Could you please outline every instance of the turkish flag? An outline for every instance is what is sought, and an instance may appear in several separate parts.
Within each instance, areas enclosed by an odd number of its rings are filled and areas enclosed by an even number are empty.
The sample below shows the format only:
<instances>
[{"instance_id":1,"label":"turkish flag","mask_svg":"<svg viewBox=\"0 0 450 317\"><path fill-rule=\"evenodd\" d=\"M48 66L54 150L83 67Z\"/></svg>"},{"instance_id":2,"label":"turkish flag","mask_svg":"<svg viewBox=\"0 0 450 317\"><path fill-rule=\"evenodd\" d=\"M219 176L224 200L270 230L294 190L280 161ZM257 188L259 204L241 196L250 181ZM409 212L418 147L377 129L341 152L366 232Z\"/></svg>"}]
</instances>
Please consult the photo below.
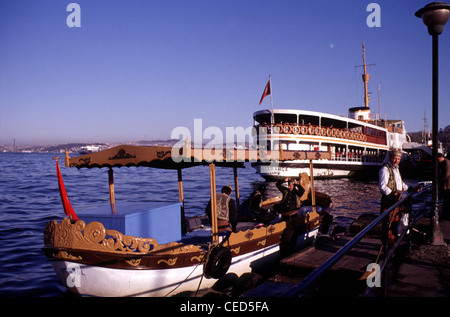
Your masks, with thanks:
<instances>
[{"instance_id":1,"label":"turkish flag","mask_svg":"<svg viewBox=\"0 0 450 317\"><path fill-rule=\"evenodd\" d=\"M265 88L259 104L261 105L261 104L263 100L266 96L271 94L270 80L269 80Z\"/></svg>"},{"instance_id":2,"label":"turkish flag","mask_svg":"<svg viewBox=\"0 0 450 317\"><path fill-rule=\"evenodd\" d=\"M78 221L79 219L76 214L72 207L66 192L64 184L60 170L58 161L56 161L56 169L58 181L59 188L62 202L64 210L67 216L72 219Z\"/></svg>"}]
</instances>

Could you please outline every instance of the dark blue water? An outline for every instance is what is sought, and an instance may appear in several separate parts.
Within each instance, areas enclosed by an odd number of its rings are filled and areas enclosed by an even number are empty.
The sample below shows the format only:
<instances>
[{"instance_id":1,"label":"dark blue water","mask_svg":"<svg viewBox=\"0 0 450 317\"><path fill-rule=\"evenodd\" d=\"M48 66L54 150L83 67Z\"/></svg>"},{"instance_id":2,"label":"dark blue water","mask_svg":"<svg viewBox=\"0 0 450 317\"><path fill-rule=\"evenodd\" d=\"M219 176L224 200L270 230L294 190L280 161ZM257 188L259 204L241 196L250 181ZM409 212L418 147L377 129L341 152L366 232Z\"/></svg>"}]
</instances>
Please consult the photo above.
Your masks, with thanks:
<instances>
[{"instance_id":1,"label":"dark blue water","mask_svg":"<svg viewBox=\"0 0 450 317\"><path fill-rule=\"evenodd\" d=\"M109 202L108 181L107 169L87 169L65 168L62 154L15 153L0 153L0 296L64 296L66 292L57 278L51 266L46 260L41 250L43 246L43 230L47 221L55 219L60 220L65 215L61 205L56 175L54 156L60 155L61 170L67 192L75 211L92 208ZM114 168L115 193L116 201L161 201L178 199L177 171L160 170L142 167ZM346 179L339 180L315 180L316 189L330 195L334 203L333 215L336 224L347 226L362 213L378 213L380 196L375 182L363 182ZM186 217L202 214L209 199L209 167L195 167L183 171L183 180L186 211ZM264 181L249 164L246 168L238 170L241 201ZM216 168L217 188L227 184L234 186L232 169ZM268 183L267 195L279 195L274 183Z\"/></svg>"}]
</instances>

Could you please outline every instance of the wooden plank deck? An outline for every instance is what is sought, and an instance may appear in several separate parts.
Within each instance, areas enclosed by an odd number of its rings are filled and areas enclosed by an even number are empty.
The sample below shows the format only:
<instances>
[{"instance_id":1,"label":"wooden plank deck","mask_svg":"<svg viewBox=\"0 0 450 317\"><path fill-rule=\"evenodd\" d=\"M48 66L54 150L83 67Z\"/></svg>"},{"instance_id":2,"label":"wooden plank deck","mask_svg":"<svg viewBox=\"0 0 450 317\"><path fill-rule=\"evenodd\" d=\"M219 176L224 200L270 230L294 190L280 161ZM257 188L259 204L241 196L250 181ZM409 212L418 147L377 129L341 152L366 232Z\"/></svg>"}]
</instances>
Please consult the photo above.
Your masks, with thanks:
<instances>
[{"instance_id":1,"label":"wooden plank deck","mask_svg":"<svg viewBox=\"0 0 450 317\"><path fill-rule=\"evenodd\" d=\"M289 256L280 261L279 272L269 280L246 294L247 297L264 297L279 296L289 290L294 285L302 280L315 269L324 263L354 237L351 236L344 236L334 239L327 237L322 237L313 245ZM366 280L362 277L366 271L367 265L376 261L381 247L381 239L368 237L363 239L352 248L324 274L320 287L321 291L316 294L316 296L357 296L366 288Z\"/></svg>"},{"instance_id":2,"label":"wooden plank deck","mask_svg":"<svg viewBox=\"0 0 450 317\"><path fill-rule=\"evenodd\" d=\"M323 238L314 245L307 248L297 253L291 255L281 261L280 265L282 272L305 272L314 270L326 261L332 256L348 242L353 238L346 235L336 239L327 238ZM330 270L349 270L364 273L368 264L375 262L380 251L381 247L381 240L378 238L364 238L345 254Z\"/></svg>"},{"instance_id":3,"label":"wooden plank deck","mask_svg":"<svg viewBox=\"0 0 450 317\"><path fill-rule=\"evenodd\" d=\"M450 220L441 220L440 225L447 246L435 246L423 241L416 236L412 238L415 243L408 252L401 251L397 256L393 270L388 272L388 278L387 297L448 297L450 293ZM313 296L346 296L355 297L360 296L367 286L365 280L361 279L369 263L375 262L381 247L381 238L368 237L363 239L351 249L327 272L319 280L319 284L314 291L318 292ZM302 250L280 261L280 269L277 275L245 294L245 297L266 297L281 296L294 285L302 280L310 273L330 258L353 237L344 236L335 240L322 237L312 246ZM431 237L430 219L422 219L426 226L420 228L420 232L425 232ZM381 290L375 289L374 296L382 296Z\"/></svg>"}]
</instances>

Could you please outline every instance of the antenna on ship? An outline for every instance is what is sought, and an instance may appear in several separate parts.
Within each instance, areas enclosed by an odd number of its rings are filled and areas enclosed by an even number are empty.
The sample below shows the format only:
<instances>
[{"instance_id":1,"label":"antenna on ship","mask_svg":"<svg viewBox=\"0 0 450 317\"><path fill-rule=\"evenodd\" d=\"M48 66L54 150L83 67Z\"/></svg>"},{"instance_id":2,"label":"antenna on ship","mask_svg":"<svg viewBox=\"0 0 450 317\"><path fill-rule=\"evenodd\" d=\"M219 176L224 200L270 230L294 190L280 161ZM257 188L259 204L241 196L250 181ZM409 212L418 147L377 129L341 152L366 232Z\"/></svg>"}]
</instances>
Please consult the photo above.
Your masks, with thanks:
<instances>
[{"instance_id":1,"label":"antenna on ship","mask_svg":"<svg viewBox=\"0 0 450 317\"><path fill-rule=\"evenodd\" d=\"M370 107L369 106L369 102L370 98L369 97L368 87L369 75L371 75L367 73L367 66L373 66L376 64L366 64L365 49L365 44L363 41L362 45L363 51L363 65L357 66L355 67L363 67L363 70L362 79L364 83L364 103L366 108Z\"/></svg>"},{"instance_id":2,"label":"antenna on ship","mask_svg":"<svg viewBox=\"0 0 450 317\"><path fill-rule=\"evenodd\" d=\"M427 135L427 125L426 110L424 110L424 125L423 136L422 141L423 139L423 144L426 145L428 144Z\"/></svg>"},{"instance_id":3,"label":"antenna on ship","mask_svg":"<svg viewBox=\"0 0 450 317\"><path fill-rule=\"evenodd\" d=\"M378 120L382 121L381 120L381 107L380 102L381 104L380 99L380 85L378 85L378 108L379 116Z\"/></svg>"},{"instance_id":4,"label":"antenna on ship","mask_svg":"<svg viewBox=\"0 0 450 317\"><path fill-rule=\"evenodd\" d=\"M367 72L367 66L376 65L374 64L366 64L365 49L365 44L363 41L362 45L363 53L363 65L359 65L354 67L363 67L362 79L364 83L364 102L365 106L361 107L354 107L349 109L349 117L360 120L368 121L372 120L371 119L369 104L369 100L370 100L369 96L368 87L369 75Z\"/></svg>"},{"instance_id":5,"label":"antenna on ship","mask_svg":"<svg viewBox=\"0 0 450 317\"><path fill-rule=\"evenodd\" d=\"M364 41L362 45L363 51L363 66L364 72L362 76L362 77L364 84L364 103L366 108L368 108L369 102L368 87L369 75L367 72L367 68L365 54L365 45Z\"/></svg>"}]
</instances>

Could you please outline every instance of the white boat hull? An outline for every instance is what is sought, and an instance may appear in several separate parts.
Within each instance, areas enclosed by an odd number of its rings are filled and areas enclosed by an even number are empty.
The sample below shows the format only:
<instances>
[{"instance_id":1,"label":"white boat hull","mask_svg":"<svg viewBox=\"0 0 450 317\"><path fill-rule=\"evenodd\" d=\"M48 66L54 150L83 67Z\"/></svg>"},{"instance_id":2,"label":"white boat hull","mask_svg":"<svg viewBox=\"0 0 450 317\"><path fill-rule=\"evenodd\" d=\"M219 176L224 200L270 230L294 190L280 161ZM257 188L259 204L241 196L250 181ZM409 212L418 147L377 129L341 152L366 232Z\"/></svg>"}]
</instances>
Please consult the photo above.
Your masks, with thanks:
<instances>
[{"instance_id":1,"label":"white boat hull","mask_svg":"<svg viewBox=\"0 0 450 317\"><path fill-rule=\"evenodd\" d=\"M313 177L317 179L353 177L357 173L363 171L367 172L369 170L377 170L381 167L381 163L365 163L357 162L319 161L314 161ZM253 164L253 166L259 174L267 180L282 179L287 177L296 178L300 174L305 173L310 174L309 161L294 161L287 164L282 162L275 164Z\"/></svg>"},{"instance_id":2,"label":"white boat hull","mask_svg":"<svg viewBox=\"0 0 450 317\"><path fill-rule=\"evenodd\" d=\"M153 270L134 270L116 269L80 264L74 262L62 261L52 261L52 265L60 280L70 291L85 296L114 297L139 296L161 297L172 296L185 291L194 291L208 288L214 285L217 280L203 277L203 264L181 268ZM227 274L233 273L239 276L256 268L279 260L279 244L231 258L232 262ZM313 242L319 230L315 229L298 237L296 248L302 248Z\"/></svg>"}]
</instances>

